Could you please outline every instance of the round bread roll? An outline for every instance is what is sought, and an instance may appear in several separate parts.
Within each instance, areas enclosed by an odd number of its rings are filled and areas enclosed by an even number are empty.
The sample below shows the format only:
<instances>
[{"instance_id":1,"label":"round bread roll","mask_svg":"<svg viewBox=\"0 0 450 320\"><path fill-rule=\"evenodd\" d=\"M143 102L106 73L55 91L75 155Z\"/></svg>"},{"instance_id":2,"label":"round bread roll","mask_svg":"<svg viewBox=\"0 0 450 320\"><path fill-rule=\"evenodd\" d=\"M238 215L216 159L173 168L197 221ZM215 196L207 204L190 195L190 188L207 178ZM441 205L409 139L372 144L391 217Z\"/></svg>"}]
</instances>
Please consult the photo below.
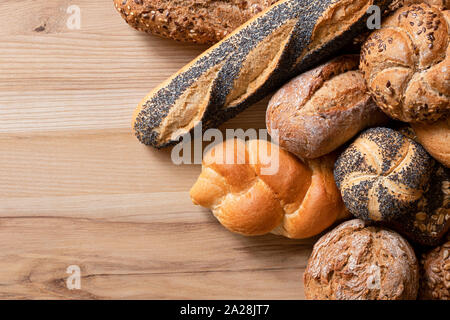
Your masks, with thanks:
<instances>
[{"instance_id":1,"label":"round bread roll","mask_svg":"<svg viewBox=\"0 0 450 320\"><path fill-rule=\"evenodd\" d=\"M450 300L450 241L448 241L441 246L437 247L425 254L423 254L420 262L421 270L421 277L419 293L419 298L429 300Z\"/></svg>"},{"instance_id":2,"label":"round bread roll","mask_svg":"<svg viewBox=\"0 0 450 320\"><path fill-rule=\"evenodd\" d=\"M316 158L331 152L346 142L363 129L372 126L380 125L387 122L387 118L371 99L361 72L357 70L359 59L358 55L347 55L332 60L318 67L295 78L280 89L270 100L266 116L266 122L269 133L273 135L277 132L280 146L287 150L304 159Z\"/></svg>"},{"instance_id":3,"label":"round bread roll","mask_svg":"<svg viewBox=\"0 0 450 320\"><path fill-rule=\"evenodd\" d=\"M423 3L407 6L399 9L383 23L382 28L372 33L362 47L360 63L360 69L364 74L368 87L379 107L392 118L407 122L431 122L437 120L450 112L450 63L449 34L450 12L427 4Z\"/></svg>"},{"instance_id":4,"label":"round bread roll","mask_svg":"<svg viewBox=\"0 0 450 320\"><path fill-rule=\"evenodd\" d=\"M428 245L438 244L450 226L450 191L449 187L450 173L448 169L433 160L418 143L389 128L373 128L365 131L343 152L336 162L334 171L335 179L343 197L344 202L351 213L355 216L364 220L380 222L398 231L417 243Z\"/></svg>"},{"instance_id":5,"label":"round bread roll","mask_svg":"<svg viewBox=\"0 0 450 320\"><path fill-rule=\"evenodd\" d=\"M417 139L420 143L430 154L434 158L440 162L448 168L450 167L450 115L444 119L432 124L412 124L412 128L414 129Z\"/></svg>"},{"instance_id":6,"label":"round bread roll","mask_svg":"<svg viewBox=\"0 0 450 320\"><path fill-rule=\"evenodd\" d=\"M239 139L230 139L209 150L203 159L202 172L190 192L193 203L210 209L221 224L231 231L249 236L266 234L270 232L292 238L308 238L321 232L337 221L349 216L334 181L332 170L334 159L334 155L304 163L293 155L264 140L252 140L245 142Z\"/></svg>"},{"instance_id":7,"label":"round bread roll","mask_svg":"<svg viewBox=\"0 0 450 320\"><path fill-rule=\"evenodd\" d=\"M442 9L449 9L450 5L450 1L448 0L393 0L389 6L390 11L391 10L395 10L403 6L407 6L413 4L424 3L438 7Z\"/></svg>"},{"instance_id":8,"label":"round bread roll","mask_svg":"<svg viewBox=\"0 0 450 320\"><path fill-rule=\"evenodd\" d=\"M416 300L419 284L418 263L413 250L409 244L396 232L368 225L365 221L355 219L343 223L319 239L315 245L304 275L305 297L310 300Z\"/></svg>"},{"instance_id":9,"label":"round bread roll","mask_svg":"<svg viewBox=\"0 0 450 320\"><path fill-rule=\"evenodd\" d=\"M378 127L366 130L341 154L335 165L334 175L338 186L343 196L344 201L352 214L364 220L383 221L388 221L413 209L415 204L422 196L429 181L434 165L433 160L419 144L391 129Z\"/></svg>"}]
</instances>

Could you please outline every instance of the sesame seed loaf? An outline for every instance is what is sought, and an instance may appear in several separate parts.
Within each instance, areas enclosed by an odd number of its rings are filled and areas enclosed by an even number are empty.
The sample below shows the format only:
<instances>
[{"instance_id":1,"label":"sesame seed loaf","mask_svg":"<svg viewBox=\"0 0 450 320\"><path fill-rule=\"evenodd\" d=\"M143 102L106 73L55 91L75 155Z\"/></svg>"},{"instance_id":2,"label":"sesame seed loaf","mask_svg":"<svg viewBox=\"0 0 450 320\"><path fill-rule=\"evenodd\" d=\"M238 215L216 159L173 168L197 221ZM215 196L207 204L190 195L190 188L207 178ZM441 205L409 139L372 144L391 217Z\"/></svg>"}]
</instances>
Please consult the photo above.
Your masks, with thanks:
<instances>
[{"instance_id":1,"label":"sesame seed loaf","mask_svg":"<svg viewBox=\"0 0 450 320\"><path fill-rule=\"evenodd\" d=\"M273 4L279 0L230 0L226 1L222 0L114 0L115 7L127 23L138 30L169 38L176 40L204 44L214 43L219 41L236 28L255 15Z\"/></svg>"},{"instance_id":2,"label":"sesame seed loaf","mask_svg":"<svg viewBox=\"0 0 450 320\"><path fill-rule=\"evenodd\" d=\"M160 148L178 142L181 136L189 132L201 121L203 129L217 126L242 111L251 104L256 102L294 76L327 58L347 43L366 25L367 9L374 4L386 7L390 0L325 0L321 1L309 0L282 0L250 20L227 37L198 57L152 91L139 105L134 114L133 126L137 137L143 143Z\"/></svg>"},{"instance_id":3,"label":"sesame seed loaf","mask_svg":"<svg viewBox=\"0 0 450 320\"><path fill-rule=\"evenodd\" d=\"M450 12L424 3L401 7L391 16L384 21L381 29L373 32L364 44L361 53L360 69L364 74L369 89L380 108L392 118L410 123L419 122L434 122L450 113L450 50Z\"/></svg>"},{"instance_id":4,"label":"sesame seed loaf","mask_svg":"<svg viewBox=\"0 0 450 320\"><path fill-rule=\"evenodd\" d=\"M418 262L412 247L396 232L374 226L367 222L358 219L354 219L343 223L319 239L315 244L304 274L305 295L308 300L415 300L418 292L419 282Z\"/></svg>"},{"instance_id":5,"label":"sesame seed loaf","mask_svg":"<svg viewBox=\"0 0 450 320\"><path fill-rule=\"evenodd\" d=\"M365 131L341 154L335 165L334 175L337 185L341 192L344 202L351 213L358 218L368 221L379 222L399 232L415 242L425 245L437 245L450 228L450 170L432 159L421 145L394 130L387 128L373 128Z\"/></svg>"}]
</instances>

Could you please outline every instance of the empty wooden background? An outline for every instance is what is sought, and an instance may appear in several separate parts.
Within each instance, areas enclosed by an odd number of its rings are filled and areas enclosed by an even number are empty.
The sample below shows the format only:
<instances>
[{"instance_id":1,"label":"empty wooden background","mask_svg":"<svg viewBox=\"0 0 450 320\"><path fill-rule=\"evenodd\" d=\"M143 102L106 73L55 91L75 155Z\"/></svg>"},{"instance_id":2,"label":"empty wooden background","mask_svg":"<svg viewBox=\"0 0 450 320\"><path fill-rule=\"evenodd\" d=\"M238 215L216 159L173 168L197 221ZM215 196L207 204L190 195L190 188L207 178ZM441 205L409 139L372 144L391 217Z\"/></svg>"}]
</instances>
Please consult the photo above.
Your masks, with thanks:
<instances>
[{"instance_id":1,"label":"empty wooden background","mask_svg":"<svg viewBox=\"0 0 450 320\"><path fill-rule=\"evenodd\" d=\"M0 298L33 298L204 299L304 299L302 276L314 240L294 241L271 235L249 238L233 234L224 229L208 211L192 205L187 193L201 170L199 165L174 166L170 159L170 150L156 151L139 143L131 133L130 124L133 108L150 90L206 48L178 43L139 33L127 25L115 11L112 0L1 0L0 5L0 165ZM229 128L264 128L265 100L223 126ZM71 264L81 267L81 290L70 290L66 287L67 269ZM70 30L66 24L69 15L66 11L71 4L81 8L81 30Z\"/></svg>"}]
</instances>

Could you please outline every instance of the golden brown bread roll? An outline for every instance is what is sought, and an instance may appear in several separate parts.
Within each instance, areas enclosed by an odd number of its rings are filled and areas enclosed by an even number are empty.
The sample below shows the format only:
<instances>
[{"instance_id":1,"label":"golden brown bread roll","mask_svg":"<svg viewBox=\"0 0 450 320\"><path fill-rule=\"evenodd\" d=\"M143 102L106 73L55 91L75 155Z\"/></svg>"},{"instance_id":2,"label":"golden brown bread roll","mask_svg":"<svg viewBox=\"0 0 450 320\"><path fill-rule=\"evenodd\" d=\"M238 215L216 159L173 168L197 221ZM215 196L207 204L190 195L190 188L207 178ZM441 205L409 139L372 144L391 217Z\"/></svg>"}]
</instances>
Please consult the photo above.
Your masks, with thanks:
<instances>
[{"instance_id":1,"label":"golden brown bread roll","mask_svg":"<svg viewBox=\"0 0 450 320\"><path fill-rule=\"evenodd\" d=\"M262 11L279 0L231 0L227 1L209 0L114 0L115 7L129 25L139 30L175 40L205 44L214 43L220 40L239 26L256 14Z\"/></svg>"},{"instance_id":2,"label":"golden brown bread roll","mask_svg":"<svg viewBox=\"0 0 450 320\"><path fill-rule=\"evenodd\" d=\"M362 48L360 67L364 74L368 87L379 106L391 117L406 122L428 122L437 120L450 112L450 35L450 12L422 3L401 8L384 21L382 28L372 33Z\"/></svg>"},{"instance_id":3,"label":"golden brown bread roll","mask_svg":"<svg viewBox=\"0 0 450 320\"><path fill-rule=\"evenodd\" d=\"M344 202L351 213L355 216L364 220L380 222L396 230L415 242L426 245L436 245L450 228L450 190L449 186L450 170L441 165L432 159L420 144L391 129L385 128L373 128L365 131L342 153L336 162L334 173L337 185L341 192Z\"/></svg>"},{"instance_id":4,"label":"golden brown bread roll","mask_svg":"<svg viewBox=\"0 0 450 320\"><path fill-rule=\"evenodd\" d=\"M416 300L419 284L418 263L413 250L406 240L395 232L373 226L359 219L355 219L343 223L319 239L315 245L304 275L305 294L307 299L337 300Z\"/></svg>"},{"instance_id":5,"label":"golden brown bread roll","mask_svg":"<svg viewBox=\"0 0 450 320\"><path fill-rule=\"evenodd\" d=\"M403 6L408 6L413 4L424 3L438 7L444 9L449 9L450 1L448 0L394 0L389 7L390 10L395 10Z\"/></svg>"},{"instance_id":6,"label":"golden brown bread roll","mask_svg":"<svg viewBox=\"0 0 450 320\"><path fill-rule=\"evenodd\" d=\"M295 78L281 88L270 100L266 116L267 128L271 136L276 129L281 147L304 159L316 158L329 153L346 142L364 128L383 124L389 119L376 105L371 98L362 75L358 69L359 55L345 55L332 60Z\"/></svg>"},{"instance_id":7,"label":"golden brown bread roll","mask_svg":"<svg viewBox=\"0 0 450 320\"><path fill-rule=\"evenodd\" d=\"M433 299L434 300L450 300L450 240L443 244L422 255L420 262L421 270L421 277L419 293L419 298L427 300Z\"/></svg>"},{"instance_id":8,"label":"golden brown bread roll","mask_svg":"<svg viewBox=\"0 0 450 320\"><path fill-rule=\"evenodd\" d=\"M264 140L251 140L247 142L237 139L231 139L212 148L205 156L203 161L202 172L190 192L192 200L195 204L209 208L223 226L234 232L249 236L266 234L270 232L292 238L306 238L318 234L330 226L337 220L347 217L348 213L343 203L333 178L332 169L334 160L332 156L310 161L306 164L298 160L295 156ZM232 161L224 161L224 156L231 157ZM266 171L277 166L278 170L271 172ZM267 150L268 157L263 157L263 150Z\"/></svg>"},{"instance_id":9,"label":"golden brown bread roll","mask_svg":"<svg viewBox=\"0 0 450 320\"><path fill-rule=\"evenodd\" d=\"M446 117L446 118L434 123L428 124L422 124L420 123L412 124L412 127L420 144L431 154L431 156L440 162L444 165L449 168L450 166L450 116Z\"/></svg>"}]
</instances>

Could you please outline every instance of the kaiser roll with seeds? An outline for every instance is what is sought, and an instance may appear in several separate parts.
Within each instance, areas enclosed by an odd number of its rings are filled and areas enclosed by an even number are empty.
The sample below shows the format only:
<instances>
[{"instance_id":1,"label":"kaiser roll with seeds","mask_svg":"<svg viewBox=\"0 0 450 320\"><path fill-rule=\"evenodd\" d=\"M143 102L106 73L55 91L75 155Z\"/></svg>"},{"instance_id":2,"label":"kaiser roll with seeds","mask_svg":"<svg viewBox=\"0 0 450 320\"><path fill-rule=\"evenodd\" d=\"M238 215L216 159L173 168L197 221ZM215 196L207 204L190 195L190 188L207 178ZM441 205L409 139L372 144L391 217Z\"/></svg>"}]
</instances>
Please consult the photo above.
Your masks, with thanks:
<instances>
[{"instance_id":1,"label":"kaiser roll with seeds","mask_svg":"<svg viewBox=\"0 0 450 320\"><path fill-rule=\"evenodd\" d=\"M435 6L442 9L449 9L450 4L450 0L394 0L389 7L390 10L396 10L401 7L404 6L408 6L413 4L426 3L426 4Z\"/></svg>"},{"instance_id":2,"label":"kaiser roll with seeds","mask_svg":"<svg viewBox=\"0 0 450 320\"><path fill-rule=\"evenodd\" d=\"M413 250L406 240L396 232L380 228L358 219L354 219L343 223L319 239L315 244L304 275L305 297L310 300L416 300L419 284L418 262Z\"/></svg>"},{"instance_id":3,"label":"kaiser roll with seeds","mask_svg":"<svg viewBox=\"0 0 450 320\"><path fill-rule=\"evenodd\" d=\"M419 298L429 300L450 300L450 241L448 241L441 246L435 248L429 252L422 255L420 262L421 272L421 276L419 294Z\"/></svg>"},{"instance_id":4,"label":"kaiser roll with seeds","mask_svg":"<svg viewBox=\"0 0 450 320\"><path fill-rule=\"evenodd\" d=\"M355 216L364 220L380 222L398 231L417 243L425 245L436 245L449 229L450 221L449 170L432 159L420 144L389 128L374 128L364 131L341 155L335 164L334 177L343 197L344 202L351 213Z\"/></svg>"},{"instance_id":5,"label":"kaiser roll with seeds","mask_svg":"<svg viewBox=\"0 0 450 320\"><path fill-rule=\"evenodd\" d=\"M204 44L208 44L217 42L256 14L264 10L274 4L278 0L230 0L226 1L208 0L114 0L115 7L127 23L138 30L164 37L176 40Z\"/></svg>"},{"instance_id":6,"label":"kaiser roll with seeds","mask_svg":"<svg viewBox=\"0 0 450 320\"><path fill-rule=\"evenodd\" d=\"M345 143L360 131L368 127L382 124L387 121L387 117L376 105L370 96L361 72L357 70L359 61L359 55L345 55L332 60L295 78L281 88L270 100L266 115L267 128L271 136L276 129L280 146L300 157L309 159L319 157L329 153Z\"/></svg>"},{"instance_id":7,"label":"kaiser roll with seeds","mask_svg":"<svg viewBox=\"0 0 450 320\"><path fill-rule=\"evenodd\" d=\"M210 209L223 226L233 232L249 236L271 233L278 234L291 238L306 238L318 234L339 220L349 216L334 181L332 170L335 156L328 156L304 163L293 155L273 144L264 140L251 140L247 142L237 139L230 139L212 148L204 157L201 173L190 192L193 203Z\"/></svg>"},{"instance_id":8,"label":"kaiser roll with seeds","mask_svg":"<svg viewBox=\"0 0 450 320\"><path fill-rule=\"evenodd\" d=\"M428 4L422 3L408 6L399 9L384 21L381 29L373 32L364 44L361 53L360 69L363 73L369 89L380 108L391 117L406 122L433 122L446 115L450 112L450 51L449 47L450 37L450 12Z\"/></svg>"}]
</instances>

